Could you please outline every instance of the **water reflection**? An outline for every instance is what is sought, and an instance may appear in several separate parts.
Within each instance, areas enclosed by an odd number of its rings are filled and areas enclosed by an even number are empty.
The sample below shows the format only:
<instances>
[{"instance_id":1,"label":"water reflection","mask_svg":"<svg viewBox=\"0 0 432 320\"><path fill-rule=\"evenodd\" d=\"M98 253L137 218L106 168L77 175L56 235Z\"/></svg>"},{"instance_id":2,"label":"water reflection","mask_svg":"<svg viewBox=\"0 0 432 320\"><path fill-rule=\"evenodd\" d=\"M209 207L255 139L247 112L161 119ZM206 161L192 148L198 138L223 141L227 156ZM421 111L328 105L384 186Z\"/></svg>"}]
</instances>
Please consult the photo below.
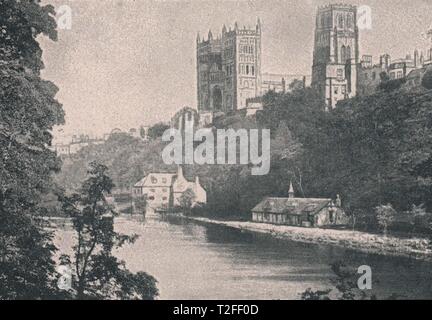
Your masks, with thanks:
<instances>
[{"instance_id":1,"label":"water reflection","mask_svg":"<svg viewBox=\"0 0 432 320\"><path fill-rule=\"evenodd\" d=\"M335 247L300 243L275 239L268 236L245 232L221 226L197 224L177 218L144 218L136 216L119 218L116 222L116 229L121 232L130 234L134 233L140 236L134 245L124 247L115 254L124 259L131 270L149 272L158 279L162 299L298 299L300 293L308 288L323 289L331 286L330 279L332 275L329 265L334 261L342 260L356 267L366 264L372 267L374 292L380 297L386 297L394 293L413 298L432 298L431 264L408 259L366 254ZM63 234L61 247L71 246L70 238ZM63 233L71 232L64 229Z\"/></svg>"}]
</instances>

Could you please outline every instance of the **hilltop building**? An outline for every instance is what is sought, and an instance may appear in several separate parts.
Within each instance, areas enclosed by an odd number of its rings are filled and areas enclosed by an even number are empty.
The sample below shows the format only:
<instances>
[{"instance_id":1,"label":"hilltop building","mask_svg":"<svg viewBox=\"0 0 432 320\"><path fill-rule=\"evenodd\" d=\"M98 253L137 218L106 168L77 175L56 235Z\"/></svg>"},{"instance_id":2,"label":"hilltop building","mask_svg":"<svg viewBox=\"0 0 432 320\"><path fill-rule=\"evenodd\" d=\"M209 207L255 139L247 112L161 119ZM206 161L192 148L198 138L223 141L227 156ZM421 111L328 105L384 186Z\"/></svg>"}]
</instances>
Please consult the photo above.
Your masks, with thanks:
<instances>
[{"instance_id":1,"label":"hilltop building","mask_svg":"<svg viewBox=\"0 0 432 320\"><path fill-rule=\"evenodd\" d=\"M329 108L335 108L338 101L356 96L357 92L357 71L359 63L359 31L357 25L357 10L356 6L341 4L333 4L319 7L317 11L312 71L312 87L318 90L325 100L326 104Z\"/></svg>"},{"instance_id":2,"label":"hilltop building","mask_svg":"<svg viewBox=\"0 0 432 320\"><path fill-rule=\"evenodd\" d=\"M283 93L292 91L292 88L289 86L294 82L300 83L303 88L310 86L311 80L311 76L307 75L291 74L282 74L262 73L262 82L261 91L262 95L270 91L273 91L279 93Z\"/></svg>"},{"instance_id":3,"label":"hilltop building","mask_svg":"<svg viewBox=\"0 0 432 320\"><path fill-rule=\"evenodd\" d=\"M198 34L197 39L197 87L198 109L200 113L223 112L235 111L246 107L246 99L261 95L261 24L259 18L255 28L240 28L236 22L233 30L229 29L224 25L222 29L222 34L214 38L212 32L209 31L207 40L202 40Z\"/></svg>"},{"instance_id":4,"label":"hilltop building","mask_svg":"<svg viewBox=\"0 0 432 320\"><path fill-rule=\"evenodd\" d=\"M345 225L348 224L349 220L341 206L341 200L338 195L336 200L321 198L296 198L293 186L290 182L288 194L288 198L279 198L269 197L260 202L257 206L252 209L252 221L256 222L283 225L307 227L319 227Z\"/></svg>"}]
</instances>

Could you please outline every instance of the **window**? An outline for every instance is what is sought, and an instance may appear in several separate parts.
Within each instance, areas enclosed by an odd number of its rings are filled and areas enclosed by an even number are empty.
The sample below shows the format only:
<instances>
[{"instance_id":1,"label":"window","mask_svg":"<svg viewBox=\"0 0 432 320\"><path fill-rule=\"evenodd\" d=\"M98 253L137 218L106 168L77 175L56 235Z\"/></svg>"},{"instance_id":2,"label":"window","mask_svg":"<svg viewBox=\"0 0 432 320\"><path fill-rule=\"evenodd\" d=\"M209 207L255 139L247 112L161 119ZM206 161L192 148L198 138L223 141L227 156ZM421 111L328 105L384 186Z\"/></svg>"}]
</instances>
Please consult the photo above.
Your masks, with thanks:
<instances>
[{"instance_id":1,"label":"window","mask_svg":"<svg viewBox=\"0 0 432 320\"><path fill-rule=\"evenodd\" d=\"M255 75L255 71L254 66L251 66L251 71L252 75Z\"/></svg>"},{"instance_id":2,"label":"window","mask_svg":"<svg viewBox=\"0 0 432 320\"><path fill-rule=\"evenodd\" d=\"M334 94L338 95L337 94L339 93L338 88L339 87L335 87L334 90Z\"/></svg>"},{"instance_id":3,"label":"window","mask_svg":"<svg viewBox=\"0 0 432 320\"><path fill-rule=\"evenodd\" d=\"M341 63L345 63L347 58L346 53L346 47L344 46L342 46L341 51Z\"/></svg>"},{"instance_id":4,"label":"window","mask_svg":"<svg viewBox=\"0 0 432 320\"><path fill-rule=\"evenodd\" d=\"M343 15L339 15L338 18L338 27L340 28L344 28L344 19Z\"/></svg>"},{"instance_id":5,"label":"window","mask_svg":"<svg viewBox=\"0 0 432 320\"><path fill-rule=\"evenodd\" d=\"M338 78L342 78L343 76L343 69L337 69L337 76Z\"/></svg>"},{"instance_id":6,"label":"window","mask_svg":"<svg viewBox=\"0 0 432 320\"><path fill-rule=\"evenodd\" d=\"M150 196L148 199L152 201L156 199L155 198L154 196Z\"/></svg>"},{"instance_id":7,"label":"window","mask_svg":"<svg viewBox=\"0 0 432 320\"><path fill-rule=\"evenodd\" d=\"M348 28L352 28L353 26L353 19L352 15L348 15L347 18L347 26Z\"/></svg>"},{"instance_id":8,"label":"window","mask_svg":"<svg viewBox=\"0 0 432 320\"><path fill-rule=\"evenodd\" d=\"M346 61L344 61L345 63L348 59L348 61L351 61L351 49L349 45L346 49Z\"/></svg>"},{"instance_id":9,"label":"window","mask_svg":"<svg viewBox=\"0 0 432 320\"><path fill-rule=\"evenodd\" d=\"M346 90L345 86L342 86L341 88L341 92L344 96L346 92Z\"/></svg>"},{"instance_id":10,"label":"window","mask_svg":"<svg viewBox=\"0 0 432 320\"><path fill-rule=\"evenodd\" d=\"M249 65L246 65L246 73L248 76L249 72Z\"/></svg>"}]
</instances>

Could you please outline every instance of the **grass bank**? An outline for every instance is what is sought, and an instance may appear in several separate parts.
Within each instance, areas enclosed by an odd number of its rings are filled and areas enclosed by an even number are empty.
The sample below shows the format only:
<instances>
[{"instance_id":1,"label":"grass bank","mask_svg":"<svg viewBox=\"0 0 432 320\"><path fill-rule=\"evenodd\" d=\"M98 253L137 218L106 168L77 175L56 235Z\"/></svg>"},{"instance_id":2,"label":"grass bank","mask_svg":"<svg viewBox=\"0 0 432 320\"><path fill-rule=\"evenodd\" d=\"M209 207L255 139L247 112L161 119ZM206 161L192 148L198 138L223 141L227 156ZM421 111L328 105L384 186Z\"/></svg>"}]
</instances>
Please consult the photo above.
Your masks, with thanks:
<instances>
[{"instance_id":1,"label":"grass bank","mask_svg":"<svg viewBox=\"0 0 432 320\"><path fill-rule=\"evenodd\" d=\"M371 253L386 255L400 256L432 261L432 252L430 242L425 238L413 238L409 239L392 236L387 236L357 231L294 227L251 222L214 220L200 217L184 217L187 219L202 223L220 225L251 232L270 235L276 238L306 243L322 244L335 246Z\"/></svg>"}]
</instances>

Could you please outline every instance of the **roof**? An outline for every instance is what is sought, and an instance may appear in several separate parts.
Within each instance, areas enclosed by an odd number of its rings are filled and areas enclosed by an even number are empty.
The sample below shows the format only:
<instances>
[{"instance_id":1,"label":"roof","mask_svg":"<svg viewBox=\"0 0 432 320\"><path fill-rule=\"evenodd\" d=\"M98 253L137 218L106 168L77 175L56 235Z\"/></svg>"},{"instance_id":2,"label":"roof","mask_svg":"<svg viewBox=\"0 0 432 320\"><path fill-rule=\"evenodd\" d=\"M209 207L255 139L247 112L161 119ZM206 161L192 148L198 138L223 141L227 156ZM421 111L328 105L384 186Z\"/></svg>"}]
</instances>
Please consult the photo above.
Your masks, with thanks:
<instances>
[{"instance_id":1,"label":"roof","mask_svg":"<svg viewBox=\"0 0 432 320\"><path fill-rule=\"evenodd\" d=\"M170 173L150 173L145 177L134 185L134 187L169 187L172 185L174 177L176 176L176 174Z\"/></svg>"},{"instance_id":2,"label":"roof","mask_svg":"<svg viewBox=\"0 0 432 320\"><path fill-rule=\"evenodd\" d=\"M424 66L423 68L412 70L407 76L408 79L417 78L421 78L425 73L426 72L426 68Z\"/></svg>"},{"instance_id":3,"label":"roof","mask_svg":"<svg viewBox=\"0 0 432 320\"><path fill-rule=\"evenodd\" d=\"M330 199L302 198L266 198L259 203L256 207L251 210L254 212L263 212L270 213L283 214L300 215L304 213L316 214L333 201Z\"/></svg>"}]
</instances>

